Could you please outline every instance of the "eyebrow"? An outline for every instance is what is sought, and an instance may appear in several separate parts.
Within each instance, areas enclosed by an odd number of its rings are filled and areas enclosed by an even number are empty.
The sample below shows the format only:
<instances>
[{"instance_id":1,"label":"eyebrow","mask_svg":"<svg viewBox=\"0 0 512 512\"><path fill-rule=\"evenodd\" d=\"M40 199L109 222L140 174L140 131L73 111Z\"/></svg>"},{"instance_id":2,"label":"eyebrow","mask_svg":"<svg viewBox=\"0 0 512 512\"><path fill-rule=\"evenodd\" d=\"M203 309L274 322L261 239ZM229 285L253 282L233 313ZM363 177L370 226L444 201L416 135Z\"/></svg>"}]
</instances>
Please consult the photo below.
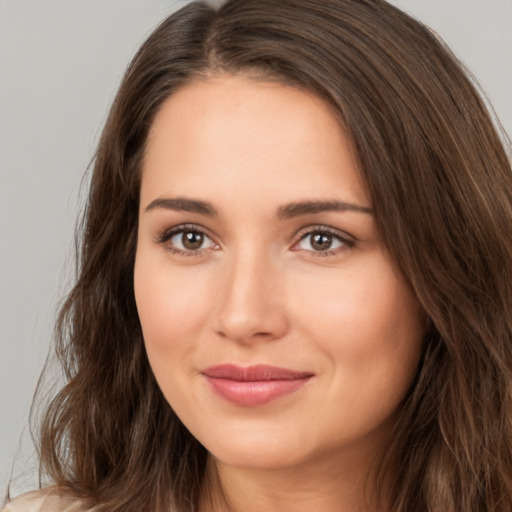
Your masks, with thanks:
<instances>
[{"instance_id":1,"label":"eyebrow","mask_svg":"<svg viewBox=\"0 0 512 512\"><path fill-rule=\"evenodd\" d=\"M373 210L368 207L337 200L316 200L295 202L279 207L277 213L277 218L281 220L289 219L303 215L310 214L316 214L324 212L333 211L337 212L352 211L368 214L372 214ZM208 202L199 200L183 198L157 198L150 203L145 209L146 212L159 208L177 211L184 211L198 214L210 217L217 217L219 212Z\"/></svg>"},{"instance_id":2,"label":"eyebrow","mask_svg":"<svg viewBox=\"0 0 512 512\"><path fill-rule=\"evenodd\" d=\"M305 201L293 203L279 207L277 215L279 219L288 219L302 215L309 214L313 214L332 211L337 212L352 211L369 214L373 213L372 209L368 207L337 200L330 200L326 201Z\"/></svg>"},{"instance_id":3,"label":"eyebrow","mask_svg":"<svg viewBox=\"0 0 512 512\"><path fill-rule=\"evenodd\" d=\"M184 211L194 213L196 213L210 217L214 217L218 216L218 213L210 203L203 201L184 198L157 198L150 203L145 209L146 212L159 208L177 211Z\"/></svg>"}]
</instances>

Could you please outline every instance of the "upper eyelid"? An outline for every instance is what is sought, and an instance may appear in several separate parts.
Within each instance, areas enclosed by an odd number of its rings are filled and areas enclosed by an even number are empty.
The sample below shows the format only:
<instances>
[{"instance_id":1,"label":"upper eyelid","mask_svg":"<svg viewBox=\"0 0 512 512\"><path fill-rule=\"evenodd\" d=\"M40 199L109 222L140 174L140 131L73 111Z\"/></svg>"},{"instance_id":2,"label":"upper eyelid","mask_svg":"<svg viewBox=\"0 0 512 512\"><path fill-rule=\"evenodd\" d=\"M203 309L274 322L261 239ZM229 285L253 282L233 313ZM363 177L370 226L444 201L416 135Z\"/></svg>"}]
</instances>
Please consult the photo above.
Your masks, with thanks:
<instances>
[{"instance_id":1,"label":"upper eyelid","mask_svg":"<svg viewBox=\"0 0 512 512\"><path fill-rule=\"evenodd\" d=\"M165 229L159 234L156 236L157 240L165 240L169 238L177 233L189 230L190 231L195 231L201 233L209 238L213 239L213 237L208 229L201 225L200 224L184 223Z\"/></svg>"},{"instance_id":2,"label":"upper eyelid","mask_svg":"<svg viewBox=\"0 0 512 512\"><path fill-rule=\"evenodd\" d=\"M340 229L325 225L318 224L308 226L301 229L295 234L294 238L300 240L305 236L315 233L327 233L339 237L340 239L354 242L354 243L358 241L356 237L345 231Z\"/></svg>"}]
</instances>

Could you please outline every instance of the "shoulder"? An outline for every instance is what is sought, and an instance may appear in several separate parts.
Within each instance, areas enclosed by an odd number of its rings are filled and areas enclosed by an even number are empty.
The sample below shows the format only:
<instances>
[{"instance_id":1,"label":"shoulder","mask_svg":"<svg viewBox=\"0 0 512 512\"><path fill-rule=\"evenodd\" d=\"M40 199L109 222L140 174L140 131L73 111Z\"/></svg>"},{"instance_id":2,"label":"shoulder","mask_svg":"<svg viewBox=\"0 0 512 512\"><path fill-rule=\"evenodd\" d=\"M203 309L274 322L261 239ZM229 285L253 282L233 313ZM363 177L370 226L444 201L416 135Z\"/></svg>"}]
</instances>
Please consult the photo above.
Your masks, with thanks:
<instances>
[{"instance_id":1,"label":"shoulder","mask_svg":"<svg viewBox=\"0 0 512 512\"><path fill-rule=\"evenodd\" d=\"M29 492L18 497L8 502L5 507L1 512L76 512L83 511L80 501L54 488L47 488L45 489Z\"/></svg>"}]
</instances>

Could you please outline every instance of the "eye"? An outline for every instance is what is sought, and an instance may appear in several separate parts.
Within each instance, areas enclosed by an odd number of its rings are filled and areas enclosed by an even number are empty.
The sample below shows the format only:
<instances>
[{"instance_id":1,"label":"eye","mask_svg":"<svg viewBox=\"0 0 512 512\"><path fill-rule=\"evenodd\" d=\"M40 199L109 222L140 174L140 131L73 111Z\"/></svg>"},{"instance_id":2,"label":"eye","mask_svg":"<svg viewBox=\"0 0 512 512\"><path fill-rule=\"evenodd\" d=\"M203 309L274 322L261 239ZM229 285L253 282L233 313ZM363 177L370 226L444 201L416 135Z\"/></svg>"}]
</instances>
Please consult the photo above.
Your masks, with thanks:
<instances>
[{"instance_id":1,"label":"eye","mask_svg":"<svg viewBox=\"0 0 512 512\"><path fill-rule=\"evenodd\" d=\"M292 247L292 250L301 251L306 251L312 253L317 253L314 255L326 256L336 254L345 249L353 247L355 245L355 241L348 236L331 230L326 228L320 228L316 229L310 230L301 236L299 241Z\"/></svg>"},{"instance_id":2,"label":"eye","mask_svg":"<svg viewBox=\"0 0 512 512\"><path fill-rule=\"evenodd\" d=\"M205 241L209 241L208 237L202 233L195 231L183 231L175 234L170 238L170 242L171 242L173 246L181 250L194 251L202 248L203 244L205 244Z\"/></svg>"},{"instance_id":3,"label":"eye","mask_svg":"<svg viewBox=\"0 0 512 512\"><path fill-rule=\"evenodd\" d=\"M192 255L197 254L206 249L213 249L217 247L216 243L196 226L187 227L185 226L179 226L164 233L157 242L164 244L166 248L176 253L188 255Z\"/></svg>"},{"instance_id":4,"label":"eye","mask_svg":"<svg viewBox=\"0 0 512 512\"><path fill-rule=\"evenodd\" d=\"M318 252L326 251L339 248L339 247L343 246L343 241L333 235L329 233L321 232L316 232L305 235L299 242L296 246L301 250L306 250Z\"/></svg>"}]
</instances>

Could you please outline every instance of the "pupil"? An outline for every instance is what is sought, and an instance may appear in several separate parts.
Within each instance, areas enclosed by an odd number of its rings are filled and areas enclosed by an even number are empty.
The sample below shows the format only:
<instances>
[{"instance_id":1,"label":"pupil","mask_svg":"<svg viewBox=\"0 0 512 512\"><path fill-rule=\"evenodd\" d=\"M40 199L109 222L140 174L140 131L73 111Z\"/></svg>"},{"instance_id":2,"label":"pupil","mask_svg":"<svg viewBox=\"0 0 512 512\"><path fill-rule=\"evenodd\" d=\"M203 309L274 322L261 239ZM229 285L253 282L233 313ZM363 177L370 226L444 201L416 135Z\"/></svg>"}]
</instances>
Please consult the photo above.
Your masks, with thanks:
<instances>
[{"instance_id":1,"label":"pupil","mask_svg":"<svg viewBox=\"0 0 512 512\"><path fill-rule=\"evenodd\" d=\"M186 249L193 250L200 248L203 242L203 234L196 232L185 232L182 237L182 241L183 245Z\"/></svg>"},{"instance_id":2,"label":"pupil","mask_svg":"<svg viewBox=\"0 0 512 512\"><path fill-rule=\"evenodd\" d=\"M313 235L312 240L312 247L317 250L324 250L329 249L332 243L332 236L330 235L322 234L321 233Z\"/></svg>"}]
</instances>

